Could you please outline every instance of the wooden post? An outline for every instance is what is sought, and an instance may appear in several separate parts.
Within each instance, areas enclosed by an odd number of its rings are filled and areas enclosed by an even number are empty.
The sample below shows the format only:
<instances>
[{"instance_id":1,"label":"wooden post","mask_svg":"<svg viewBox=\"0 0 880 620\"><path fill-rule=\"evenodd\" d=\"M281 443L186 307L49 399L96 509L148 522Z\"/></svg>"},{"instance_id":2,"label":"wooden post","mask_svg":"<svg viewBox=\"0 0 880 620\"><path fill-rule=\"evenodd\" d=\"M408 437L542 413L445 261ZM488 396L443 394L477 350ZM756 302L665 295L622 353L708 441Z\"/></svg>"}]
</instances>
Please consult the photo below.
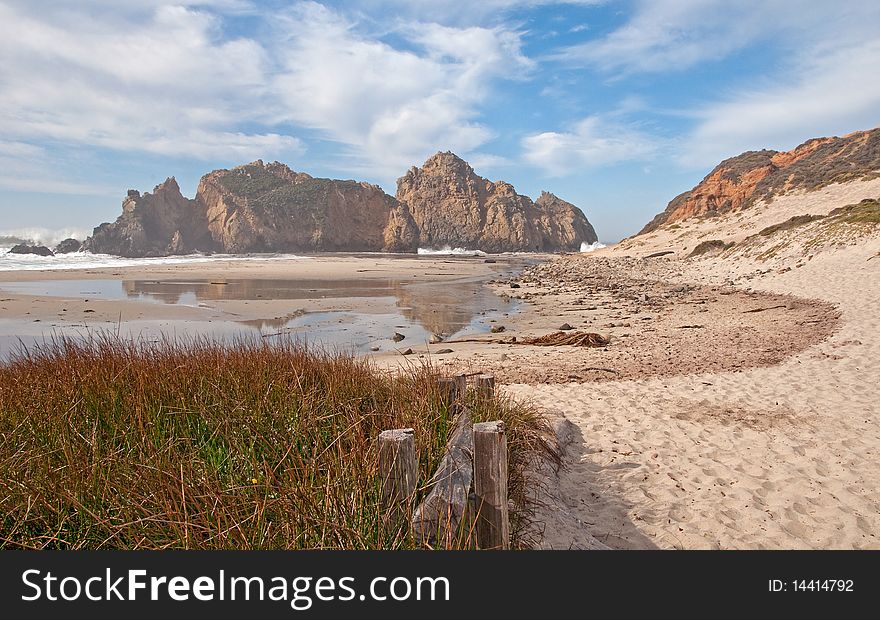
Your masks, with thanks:
<instances>
[{"instance_id":1,"label":"wooden post","mask_svg":"<svg viewBox=\"0 0 880 620\"><path fill-rule=\"evenodd\" d=\"M438 390L440 394L441 402L446 406L448 410L451 410L456 402L458 395L458 387L455 379L450 377L442 377L437 380Z\"/></svg>"},{"instance_id":2,"label":"wooden post","mask_svg":"<svg viewBox=\"0 0 880 620\"><path fill-rule=\"evenodd\" d=\"M489 400L494 396L495 386L495 380L494 375L488 374L482 374L477 376L476 381L477 390L480 397Z\"/></svg>"},{"instance_id":3,"label":"wooden post","mask_svg":"<svg viewBox=\"0 0 880 620\"><path fill-rule=\"evenodd\" d=\"M467 375L463 374L454 377L458 391L459 399L464 400L466 396L468 384L468 380Z\"/></svg>"},{"instance_id":4,"label":"wooden post","mask_svg":"<svg viewBox=\"0 0 880 620\"><path fill-rule=\"evenodd\" d=\"M384 526L392 528L397 527L406 516L406 505L415 493L417 484L417 464L414 441L414 430L411 428L382 431L379 435L379 472L382 478L381 505Z\"/></svg>"},{"instance_id":5,"label":"wooden post","mask_svg":"<svg viewBox=\"0 0 880 620\"><path fill-rule=\"evenodd\" d=\"M480 549L510 549L508 501L508 464L507 443L504 422L495 421L475 424L473 428L474 436L474 485L478 512L477 525L477 541Z\"/></svg>"}]
</instances>

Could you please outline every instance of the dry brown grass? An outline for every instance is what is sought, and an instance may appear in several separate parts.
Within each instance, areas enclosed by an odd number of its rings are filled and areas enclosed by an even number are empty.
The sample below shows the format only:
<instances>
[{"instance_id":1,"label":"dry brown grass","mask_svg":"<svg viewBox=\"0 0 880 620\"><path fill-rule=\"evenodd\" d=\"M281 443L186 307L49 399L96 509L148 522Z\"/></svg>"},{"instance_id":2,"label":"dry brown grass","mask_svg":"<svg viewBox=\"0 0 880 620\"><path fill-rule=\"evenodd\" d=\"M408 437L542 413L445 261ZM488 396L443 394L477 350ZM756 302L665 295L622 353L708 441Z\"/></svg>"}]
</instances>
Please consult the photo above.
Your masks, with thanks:
<instances>
[{"instance_id":1,"label":"dry brown grass","mask_svg":"<svg viewBox=\"0 0 880 620\"><path fill-rule=\"evenodd\" d=\"M0 372L0 545L5 548L244 549L338 548L343 549L406 548L415 546L403 528L387 531L380 527L376 437L384 429L414 427L421 481L429 480L441 456L452 422L437 392L434 371L426 366L393 375L379 373L369 362L346 354L309 351L293 343L240 342L228 347L210 341L134 343L102 335L87 341L60 340L17 355ZM529 513L523 473L534 458L553 458L541 419L533 409L499 398L489 402L471 397L475 419L504 419L509 432L511 497L518 508L513 517L515 539L522 530ZM428 491L421 488L415 502Z\"/></svg>"}]
</instances>

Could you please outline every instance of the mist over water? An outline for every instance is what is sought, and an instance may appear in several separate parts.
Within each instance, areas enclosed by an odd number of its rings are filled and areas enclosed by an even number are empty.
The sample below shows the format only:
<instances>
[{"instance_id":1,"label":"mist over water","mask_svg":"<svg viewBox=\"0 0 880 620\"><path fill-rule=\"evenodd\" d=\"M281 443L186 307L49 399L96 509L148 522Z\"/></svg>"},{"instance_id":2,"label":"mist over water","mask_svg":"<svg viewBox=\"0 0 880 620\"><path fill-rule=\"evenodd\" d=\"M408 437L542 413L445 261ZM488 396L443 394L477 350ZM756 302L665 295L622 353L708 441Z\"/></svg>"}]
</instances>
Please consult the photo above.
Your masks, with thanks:
<instances>
[{"instance_id":1,"label":"mist over water","mask_svg":"<svg viewBox=\"0 0 880 620\"><path fill-rule=\"evenodd\" d=\"M41 227L28 227L4 230L0 230L0 252L4 252L17 243L23 242L31 244L42 245L52 248L64 239L73 238L82 241L90 234L89 230L77 228L50 229Z\"/></svg>"},{"instance_id":2,"label":"mist over water","mask_svg":"<svg viewBox=\"0 0 880 620\"><path fill-rule=\"evenodd\" d=\"M606 245L598 241L597 241L590 244L588 244L585 242L582 243L579 251L582 253L588 253L600 249L607 247Z\"/></svg>"},{"instance_id":3,"label":"mist over water","mask_svg":"<svg viewBox=\"0 0 880 620\"><path fill-rule=\"evenodd\" d=\"M292 254L264 255L224 255L220 254L208 255L199 254L151 258L126 258L104 254L94 254L87 252L78 252L45 257L31 254L10 254L11 244L0 245L0 271L41 270L59 270L126 267L146 267L159 265L205 263L227 260L246 261L260 261L306 259L306 257Z\"/></svg>"},{"instance_id":4,"label":"mist over water","mask_svg":"<svg viewBox=\"0 0 880 620\"><path fill-rule=\"evenodd\" d=\"M458 247L456 248L447 245L437 249L429 248L418 248L417 252L420 255L449 255L470 256L485 255L485 252L478 250L472 250Z\"/></svg>"}]
</instances>

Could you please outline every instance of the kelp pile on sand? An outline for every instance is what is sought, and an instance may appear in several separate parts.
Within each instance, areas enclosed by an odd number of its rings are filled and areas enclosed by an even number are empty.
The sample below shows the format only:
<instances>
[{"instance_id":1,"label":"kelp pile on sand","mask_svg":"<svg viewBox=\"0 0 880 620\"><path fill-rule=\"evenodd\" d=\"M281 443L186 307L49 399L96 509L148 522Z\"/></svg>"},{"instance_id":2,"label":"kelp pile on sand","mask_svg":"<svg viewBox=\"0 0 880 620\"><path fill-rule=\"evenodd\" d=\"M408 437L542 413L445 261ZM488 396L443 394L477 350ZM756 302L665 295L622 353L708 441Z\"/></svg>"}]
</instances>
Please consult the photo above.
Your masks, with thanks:
<instances>
[{"instance_id":1,"label":"kelp pile on sand","mask_svg":"<svg viewBox=\"0 0 880 620\"><path fill-rule=\"evenodd\" d=\"M609 340L598 333L574 331L576 332L559 331L554 333L539 337L522 339L515 343L536 346L566 346L589 347L603 347L609 345Z\"/></svg>"},{"instance_id":2,"label":"kelp pile on sand","mask_svg":"<svg viewBox=\"0 0 880 620\"><path fill-rule=\"evenodd\" d=\"M377 435L384 429L414 427L420 480L424 485L436 468L453 424L429 367L419 367L395 374L380 374L366 359L307 350L292 343L239 342L230 347L207 341L135 343L108 336L86 341L61 340L17 355L0 370L0 548L243 549L339 548L344 549L407 548L415 545L405 530L380 528ZM524 472L535 458L553 458L541 419L533 409L502 399L471 399L474 421L502 419L508 428L513 543L522 545L528 510ZM420 488L413 502L420 501L428 489Z\"/></svg>"},{"instance_id":3,"label":"kelp pile on sand","mask_svg":"<svg viewBox=\"0 0 880 620\"><path fill-rule=\"evenodd\" d=\"M513 337L505 339L465 338L447 341L449 344L458 343L502 344L511 345L554 346L597 347L604 347L610 344L610 340L597 333L577 331L559 331L539 337L521 338Z\"/></svg>"}]
</instances>

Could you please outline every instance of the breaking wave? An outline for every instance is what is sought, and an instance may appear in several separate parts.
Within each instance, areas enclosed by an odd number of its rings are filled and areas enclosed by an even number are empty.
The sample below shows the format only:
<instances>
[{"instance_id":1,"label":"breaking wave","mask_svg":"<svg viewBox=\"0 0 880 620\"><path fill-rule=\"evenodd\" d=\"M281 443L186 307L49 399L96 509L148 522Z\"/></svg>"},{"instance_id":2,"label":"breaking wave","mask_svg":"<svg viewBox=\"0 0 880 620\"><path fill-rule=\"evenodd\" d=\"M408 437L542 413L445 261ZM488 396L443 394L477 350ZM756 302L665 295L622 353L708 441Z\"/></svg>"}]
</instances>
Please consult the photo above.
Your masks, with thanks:
<instances>
[{"instance_id":1,"label":"breaking wave","mask_svg":"<svg viewBox=\"0 0 880 620\"><path fill-rule=\"evenodd\" d=\"M580 249L580 252L585 253L593 252L593 251L607 247L606 245L598 241L588 244L586 242L582 242Z\"/></svg>"},{"instance_id":2,"label":"breaking wave","mask_svg":"<svg viewBox=\"0 0 880 620\"><path fill-rule=\"evenodd\" d=\"M453 248L448 245L438 249L428 248L418 248L418 255L457 255L470 256L485 255L485 252L478 250L471 250L464 248Z\"/></svg>"},{"instance_id":3,"label":"breaking wave","mask_svg":"<svg viewBox=\"0 0 880 620\"><path fill-rule=\"evenodd\" d=\"M29 270L61 270L164 265L175 264L207 263L227 260L246 261L250 260L257 261L302 259L307 257L289 254L249 255L235 255L221 254L207 255L199 254L151 258L126 258L104 254L94 254L87 252L78 252L45 257L31 254L11 254L7 251L12 247L3 243L0 247L0 271Z\"/></svg>"}]
</instances>

